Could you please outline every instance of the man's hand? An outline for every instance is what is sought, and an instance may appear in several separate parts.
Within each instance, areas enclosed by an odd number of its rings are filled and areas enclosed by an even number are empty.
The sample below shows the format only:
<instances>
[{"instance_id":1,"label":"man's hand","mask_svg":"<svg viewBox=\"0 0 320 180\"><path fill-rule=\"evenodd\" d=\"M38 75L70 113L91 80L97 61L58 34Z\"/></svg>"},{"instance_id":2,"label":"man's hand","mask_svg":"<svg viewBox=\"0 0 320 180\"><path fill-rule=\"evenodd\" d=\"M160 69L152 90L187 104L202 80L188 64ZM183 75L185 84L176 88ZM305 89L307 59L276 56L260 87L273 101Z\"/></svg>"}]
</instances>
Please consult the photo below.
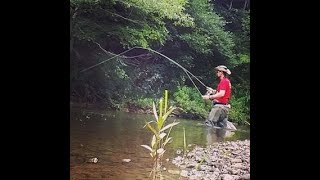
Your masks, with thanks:
<instances>
[{"instance_id":1,"label":"man's hand","mask_svg":"<svg viewBox=\"0 0 320 180\"><path fill-rule=\"evenodd\" d=\"M209 100L209 95L204 95L201 97L205 100Z\"/></svg>"},{"instance_id":2,"label":"man's hand","mask_svg":"<svg viewBox=\"0 0 320 180\"><path fill-rule=\"evenodd\" d=\"M207 91L206 94L209 94L207 95L211 94L215 94L216 92L217 91L209 87L206 87Z\"/></svg>"}]
</instances>

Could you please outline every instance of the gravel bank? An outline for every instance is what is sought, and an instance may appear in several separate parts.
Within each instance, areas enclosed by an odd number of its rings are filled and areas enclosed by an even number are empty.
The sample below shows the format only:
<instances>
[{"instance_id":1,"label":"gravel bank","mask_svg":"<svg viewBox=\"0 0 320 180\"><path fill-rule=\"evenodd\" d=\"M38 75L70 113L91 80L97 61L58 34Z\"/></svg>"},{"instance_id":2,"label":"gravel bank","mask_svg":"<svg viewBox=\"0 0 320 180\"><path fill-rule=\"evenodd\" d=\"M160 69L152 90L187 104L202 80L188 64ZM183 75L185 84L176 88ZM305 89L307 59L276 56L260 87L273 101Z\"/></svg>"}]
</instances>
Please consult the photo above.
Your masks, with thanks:
<instances>
[{"instance_id":1,"label":"gravel bank","mask_svg":"<svg viewBox=\"0 0 320 180\"><path fill-rule=\"evenodd\" d=\"M171 162L181 169L180 175L189 179L216 180L229 180L246 179L250 179L250 140L246 140L242 141L238 140L239 141L232 141L218 142L209 146L205 147L201 147L197 146L184 157L180 156L175 157Z\"/></svg>"}]
</instances>

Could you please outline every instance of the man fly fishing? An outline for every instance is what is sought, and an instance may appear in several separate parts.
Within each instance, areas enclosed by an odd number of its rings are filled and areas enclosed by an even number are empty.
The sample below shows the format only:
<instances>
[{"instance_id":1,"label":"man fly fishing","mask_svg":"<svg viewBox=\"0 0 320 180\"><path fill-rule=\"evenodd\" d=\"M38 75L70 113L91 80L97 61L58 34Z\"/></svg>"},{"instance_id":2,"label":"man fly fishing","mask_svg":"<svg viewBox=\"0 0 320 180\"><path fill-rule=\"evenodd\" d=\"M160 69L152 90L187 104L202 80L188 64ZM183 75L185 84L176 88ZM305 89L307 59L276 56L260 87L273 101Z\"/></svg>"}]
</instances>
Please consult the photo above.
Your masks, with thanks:
<instances>
[{"instance_id":1,"label":"man fly fishing","mask_svg":"<svg viewBox=\"0 0 320 180\"><path fill-rule=\"evenodd\" d=\"M231 74L231 72L226 66L222 65L215 67L215 70L217 70L217 77L221 79L215 91L212 88L208 87L189 71L175 61L164 55L156 51L149 48L137 47L132 48L105 60L82 70L79 72L84 72L101 64L111 60L118 56L119 56L127 52L137 48L142 49L148 50L162 56L178 66L183 69L183 70L188 76L195 87L202 96L200 91L195 84L191 78L190 75L200 82L204 86L208 89L206 94L201 97L206 100L210 100L213 102L213 106L209 114L208 118L205 122L206 125L211 126L218 126L223 128L227 128L231 129L236 130L235 126L230 122L229 123L227 114L230 107L229 102L231 94L231 84L227 76ZM95 43L105 52L108 52L104 49L103 49L99 43L92 41Z\"/></svg>"},{"instance_id":2,"label":"man fly fishing","mask_svg":"<svg viewBox=\"0 0 320 180\"><path fill-rule=\"evenodd\" d=\"M216 75L220 80L220 81L216 89L217 90L212 89L211 87L207 87L207 93L201 97L205 100L211 100L213 103L213 105L205 124L209 126L217 126L223 128L225 128L230 124L232 129L236 129L235 128L232 123L229 123L228 122L228 112L230 108L229 99L230 101L231 93L231 85L230 81L227 76L231 74L231 72L227 67L223 65L218 66L213 69L217 70Z\"/></svg>"}]
</instances>

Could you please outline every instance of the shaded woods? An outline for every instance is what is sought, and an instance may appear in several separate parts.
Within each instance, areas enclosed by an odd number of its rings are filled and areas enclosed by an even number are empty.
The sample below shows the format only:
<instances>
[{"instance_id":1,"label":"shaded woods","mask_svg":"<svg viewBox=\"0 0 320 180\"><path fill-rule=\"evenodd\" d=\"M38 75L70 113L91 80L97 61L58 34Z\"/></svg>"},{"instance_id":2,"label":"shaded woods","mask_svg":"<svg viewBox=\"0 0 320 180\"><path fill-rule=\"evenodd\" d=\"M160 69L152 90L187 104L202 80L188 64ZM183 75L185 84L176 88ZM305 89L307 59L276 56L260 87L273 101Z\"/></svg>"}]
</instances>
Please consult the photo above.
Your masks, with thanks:
<instances>
[{"instance_id":1,"label":"shaded woods","mask_svg":"<svg viewBox=\"0 0 320 180\"><path fill-rule=\"evenodd\" d=\"M250 68L250 0L222 0L218 1L198 0L174 0L170 1L164 0L151 0L147 1L139 0L70 0L70 94L71 102L75 104L95 105L100 107L120 110L141 109L147 110L152 108L152 102L160 98L165 89L169 90L171 104L183 108L182 113L187 114L193 118L202 118L206 117L211 105L203 101L199 93L186 73L178 66L159 55L143 49L134 49L109 60L108 59L134 47L150 48L172 59L190 71L206 85L215 88L218 82L215 76L214 67L221 64L228 66L232 73L230 79L233 86L233 95L231 101L230 119L235 122L242 123L249 120L250 108ZM193 79L197 87L204 95L205 87ZM85 71L83 70L99 63L101 64Z\"/></svg>"}]
</instances>

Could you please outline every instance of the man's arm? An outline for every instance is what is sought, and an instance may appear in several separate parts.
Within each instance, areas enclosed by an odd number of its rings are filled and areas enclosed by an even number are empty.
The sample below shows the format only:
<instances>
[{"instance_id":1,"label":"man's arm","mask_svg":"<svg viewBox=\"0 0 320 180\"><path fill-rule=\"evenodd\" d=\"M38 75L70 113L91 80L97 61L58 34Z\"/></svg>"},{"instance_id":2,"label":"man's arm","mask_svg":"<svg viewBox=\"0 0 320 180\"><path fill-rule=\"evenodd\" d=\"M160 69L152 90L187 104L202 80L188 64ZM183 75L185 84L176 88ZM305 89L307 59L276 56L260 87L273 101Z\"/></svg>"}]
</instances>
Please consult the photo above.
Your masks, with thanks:
<instances>
[{"instance_id":1,"label":"man's arm","mask_svg":"<svg viewBox=\"0 0 320 180\"><path fill-rule=\"evenodd\" d=\"M225 94L225 90L221 90L217 93L212 95L206 95L202 96L203 99L208 100L210 99L211 100L221 97L223 97Z\"/></svg>"},{"instance_id":2,"label":"man's arm","mask_svg":"<svg viewBox=\"0 0 320 180\"><path fill-rule=\"evenodd\" d=\"M222 97L225 95L225 90L221 90L217 93L212 95L209 95L209 99L214 99Z\"/></svg>"},{"instance_id":3,"label":"man's arm","mask_svg":"<svg viewBox=\"0 0 320 180\"><path fill-rule=\"evenodd\" d=\"M205 95L215 94L216 92L216 90L215 90L210 87L206 87L206 89L207 91Z\"/></svg>"}]
</instances>

